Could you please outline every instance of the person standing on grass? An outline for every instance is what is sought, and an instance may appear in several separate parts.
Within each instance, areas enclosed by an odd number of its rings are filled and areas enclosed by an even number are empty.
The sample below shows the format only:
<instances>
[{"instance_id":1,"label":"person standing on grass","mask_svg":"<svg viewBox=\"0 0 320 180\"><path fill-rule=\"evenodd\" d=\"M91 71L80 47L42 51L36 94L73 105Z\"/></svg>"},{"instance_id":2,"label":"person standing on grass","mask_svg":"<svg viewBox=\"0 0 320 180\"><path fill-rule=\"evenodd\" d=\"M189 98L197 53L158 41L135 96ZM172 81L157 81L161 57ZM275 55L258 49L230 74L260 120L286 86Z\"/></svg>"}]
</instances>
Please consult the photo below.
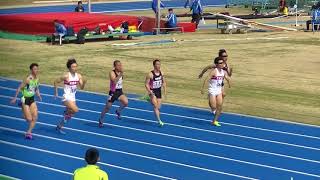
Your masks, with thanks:
<instances>
[{"instance_id":1,"label":"person standing on grass","mask_svg":"<svg viewBox=\"0 0 320 180\"><path fill-rule=\"evenodd\" d=\"M108 175L105 171L101 170L99 166L96 165L99 160L100 162L100 158L98 150L94 148L91 148L87 150L85 156L85 161L87 162L87 166L85 167L79 168L74 171L74 173L73 180L108 180Z\"/></svg>"},{"instance_id":2,"label":"person standing on grass","mask_svg":"<svg viewBox=\"0 0 320 180\"><path fill-rule=\"evenodd\" d=\"M191 5L190 7L190 11L192 11L192 18L191 23L196 23L196 28L198 28L198 25L202 17L203 11L203 10L200 0L193 0Z\"/></svg>"},{"instance_id":3,"label":"person standing on grass","mask_svg":"<svg viewBox=\"0 0 320 180\"><path fill-rule=\"evenodd\" d=\"M161 70L161 65L160 60L156 59L153 61L153 65L154 69L146 75L145 86L150 99L150 101L153 106L155 115L158 121L160 126L162 126L165 124L161 121L160 116L160 111L161 105L162 93L161 91L163 86L164 93L166 97L167 91L165 76Z\"/></svg>"},{"instance_id":4,"label":"person standing on grass","mask_svg":"<svg viewBox=\"0 0 320 180\"><path fill-rule=\"evenodd\" d=\"M225 49L220 49L218 53L218 56L222 58L224 60L225 66L223 68L227 73L230 78L232 75L233 70L230 66L229 68L227 61L228 61L228 55ZM209 65L204 68L201 72L198 77L199 79L203 77L203 76L209 69L213 69L216 68L215 63L213 63ZM222 85L222 92L224 98L226 95L226 93L224 89L224 82Z\"/></svg>"},{"instance_id":5,"label":"person standing on grass","mask_svg":"<svg viewBox=\"0 0 320 180\"><path fill-rule=\"evenodd\" d=\"M63 117L61 121L59 123L56 128L56 130L62 134L66 134L65 133L62 129L65 124L69 121L74 114L78 112L78 108L76 104L76 100L75 95L78 87L79 85L80 89L84 89L86 82L86 81L82 76L80 73L77 73L77 69L78 65L75 59L73 58L72 58L67 61L66 65L68 69L68 72L64 73L64 74L54 81L55 95L54 93L55 98L58 97L58 84L62 82L64 83L64 87L63 102L66 108L64 112L63 113Z\"/></svg>"},{"instance_id":6,"label":"person standing on grass","mask_svg":"<svg viewBox=\"0 0 320 180\"><path fill-rule=\"evenodd\" d=\"M128 106L128 99L125 95L122 90L123 86L123 70L121 62L118 60L117 60L113 62L114 69L113 70L109 72L110 84L109 98L102 112L101 113L99 120L99 127L103 127L103 123L104 121L105 115L110 109L113 103L117 100L119 100L121 103L120 107L115 111L116 114L118 119L121 119L121 112L124 108Z\"/></svg>"},{"instance_id":7,"label":"person standing on grass","mask_svg":"<svg viewBox=\"0 0 320 180\"><path fill-rule=\"evenodd\" d=\"M15 104L18 96L20 92L22 92L22 96L19 105L21 105L23 116L27 121L29 125L28 129L25 135L25 138L31 140L32 138L32 131L35 126L36 123L38 118L38 110L37 105L35 101L35 97L34 97L36 94L41 102L42 100L39 89L39 79L38 74L39 70L39 66L37 63L33 63L29 66L30 72L30 73L23 81L19 86L16 91L15 97L11 100L11 104Z\"/></svg>"},{"instance_id":8,"label":"person standing on grass","mask_svg":"<svg viewBox=\"0 0 320 180\"><path fill-rule=\"evenodd\" d=\"M218 117L219 118L222 111L223 100L222 91L222 85L225 78L228 82L229 86L229 88L231 87L230 82L230 78L227 73L223 68L225 64L224 60L222 57L218 57L214 59L215 67L211 72L210 72L208 76L204 81L202 86L201 93L204 94L204 88L207 82L209 83L208 93L209 103L210 108L214 115L214 117L212 123L215 126L221 126L218 121Z\"/></svg>"}]
</instances>

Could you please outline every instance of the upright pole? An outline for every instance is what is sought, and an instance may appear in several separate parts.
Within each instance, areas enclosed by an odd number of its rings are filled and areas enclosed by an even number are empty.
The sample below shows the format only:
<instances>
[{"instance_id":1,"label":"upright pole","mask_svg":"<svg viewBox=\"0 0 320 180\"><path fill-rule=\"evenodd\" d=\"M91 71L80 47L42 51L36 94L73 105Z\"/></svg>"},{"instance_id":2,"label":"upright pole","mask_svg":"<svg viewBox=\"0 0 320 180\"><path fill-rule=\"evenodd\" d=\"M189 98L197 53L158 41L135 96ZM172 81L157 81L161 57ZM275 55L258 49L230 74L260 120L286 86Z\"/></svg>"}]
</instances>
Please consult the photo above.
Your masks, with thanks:
<instances>
[{"instance_id":1,"label":"upright pole","mask_svg":"<svg viewBox=\"0 0 320 180\"><path fill-rule=\"evenodd\" d=\"M156 12L156 18L157 24L156 25L157 27L156 34L160 34L160 29L161 25L160 24L161 20L160 15L161 14L160 7L161 0L157 0L157 12L156 10L157 14Z\"/></svg>"},{"instance_id":2,"label":"upright pole","mask_svg":"<svg viewBox=\"0 0 320 180\"><path fill-rule=\"evenodd\" d=\"M88 0L88 12L91 13L91 0Z\"/></svg>"},{"instance_id":3,"label":"upright pole","mask_svg":"<svg viewBox=\"0 0 320 180\"><path fill-rule=\"evenodd\" d=\"M296 13L296 25L294 26L299 26L298 23L298 0L296 0L296 6L295 4L296 9L295 7Z\"/></svg>"}]
</instances>

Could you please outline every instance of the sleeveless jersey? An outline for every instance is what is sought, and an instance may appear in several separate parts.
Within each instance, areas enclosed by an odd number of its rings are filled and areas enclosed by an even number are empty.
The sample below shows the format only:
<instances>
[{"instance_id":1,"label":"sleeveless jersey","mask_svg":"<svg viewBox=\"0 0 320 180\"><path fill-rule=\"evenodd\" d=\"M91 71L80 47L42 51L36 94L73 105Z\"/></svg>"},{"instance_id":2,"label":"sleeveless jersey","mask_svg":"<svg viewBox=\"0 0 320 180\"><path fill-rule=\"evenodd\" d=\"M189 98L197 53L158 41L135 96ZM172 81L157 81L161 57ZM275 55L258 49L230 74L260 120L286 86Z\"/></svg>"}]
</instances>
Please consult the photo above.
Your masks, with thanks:
<instances>
[{"instance_id":1,"label":"sleeveless jersey","mask_svg":"<svg viewBox=\"0 0 320 180\"><path fill-rule=\"evenodd\" d=\"M163 81L163 77L161 71L160 71L159 75L156 75L154 71L151 71L153 75L153 78L151 79L149 84L151 89L160 89L162 87Z\"/></svg>"},{"instance_id":2,"label":"sleeveless jersey","mask_svg":"<svg viewBox=\"0 0 320 180\"><path fill-rule=\"evenodd\" d=\"M110 91L114 92L119 89L122 89L123 85L122 86L123 81L123 77L122 77L117 81L119 82L115 83L112 81L110 81ZM115 70L112 71L115 73L116 77L118 77L118 75Z\"/></svg>"}]
</instances>

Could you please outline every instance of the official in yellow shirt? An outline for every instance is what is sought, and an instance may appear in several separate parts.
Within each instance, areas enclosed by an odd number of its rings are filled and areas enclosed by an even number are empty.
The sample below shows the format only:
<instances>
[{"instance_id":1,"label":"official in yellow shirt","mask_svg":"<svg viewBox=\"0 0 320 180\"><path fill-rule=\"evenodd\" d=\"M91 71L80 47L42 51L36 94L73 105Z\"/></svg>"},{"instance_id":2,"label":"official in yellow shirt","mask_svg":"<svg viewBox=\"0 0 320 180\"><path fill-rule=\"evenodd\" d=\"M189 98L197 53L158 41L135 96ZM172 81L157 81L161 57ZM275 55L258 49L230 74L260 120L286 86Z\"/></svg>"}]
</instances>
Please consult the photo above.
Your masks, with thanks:
<instances>
[{"instance_id":1,"label":"official in yellow shirt","mask_svg":"<svg viewBox=\"0 0 320 180\"><path fill-rule=\"evenodd\" d=\"M94 148L91 148L87 150L85 157L86 163L87 161L87 166L85 167L79 168L74 171L74 175L73 179L76 180L108 180L108 176L107 173L100 169L99 166L96 165L97 163L100 159L98 150Z\"/></svg>"}]
</instances>

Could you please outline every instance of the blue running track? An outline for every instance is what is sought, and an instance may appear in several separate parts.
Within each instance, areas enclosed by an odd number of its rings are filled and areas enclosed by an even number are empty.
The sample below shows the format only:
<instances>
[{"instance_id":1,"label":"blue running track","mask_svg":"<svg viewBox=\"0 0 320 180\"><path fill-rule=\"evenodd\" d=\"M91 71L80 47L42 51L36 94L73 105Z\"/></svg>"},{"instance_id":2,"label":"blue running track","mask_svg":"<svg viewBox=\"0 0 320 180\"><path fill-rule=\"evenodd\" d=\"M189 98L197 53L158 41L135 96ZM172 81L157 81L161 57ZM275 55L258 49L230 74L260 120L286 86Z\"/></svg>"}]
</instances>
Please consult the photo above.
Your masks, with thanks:
<instances>
[{"instance_id":1,"label":"blue running track","mask_svg":"<svg viewBox=\"0 0 320 180\"><path fill-rule=\"evenodd\" d=\"M131 11L146 10L150 10L151 8L151 0L150 1L128 2L103 3L93 4L92 5L92 12L102 13L105 12L112 12ZM57 6L52 6L30 7L12 8L4 9L0 9L0 14L14 14L33 13L37 13L60 12L70 12L74 11L75 5L61 5ZM224 6L227 2L227 0L201 0L202 4L207 7L214 6ZM165 7L181 8L184 6L185 0L174 0L172 1L164 1ZM88 8L86 4L85 4L84 6L87 12Z\"/></svg>"},{"instance_id":2,"label":"blue running track","mask_svg":"<svg viewBox=\"0 0 320 180\"><path fill-rule=\"evenodd\" d=\"M0 174L24 180L36 180L40 179L53 180L71 179L73 171L77 168L86 165L83 159L86 148L95 147L100 150L101 158L100 167L109 174L110 180L117 180L136 179L143 180L162 179L207 180L257 179L270 180L320 180L320 127L310 126L246 116L224 113L221 118L222 127L214 127L210 125L211 115L208 110L172 105L164 105L161 110L165 126L160 128L154 119L151 104L130 97L128 108L124 110L122 120L117 120L114 114L117 102L106 117L104 128L98 128L97 118L107 98L105 95L81 91L77 93L77 103L80 109L79 113L66 126L66 135L58 134L55 130L56 123L62 118L63 107L60 99L54 100L53 95L53 87L42 85L40 89L43 98L43 102L37 102L39 110L39 120L34 131L34 140L25 140L24 135L27 125L21 114L20 107L8 104L20 82L0 77Z\"/></svg>"}]
</instances>

